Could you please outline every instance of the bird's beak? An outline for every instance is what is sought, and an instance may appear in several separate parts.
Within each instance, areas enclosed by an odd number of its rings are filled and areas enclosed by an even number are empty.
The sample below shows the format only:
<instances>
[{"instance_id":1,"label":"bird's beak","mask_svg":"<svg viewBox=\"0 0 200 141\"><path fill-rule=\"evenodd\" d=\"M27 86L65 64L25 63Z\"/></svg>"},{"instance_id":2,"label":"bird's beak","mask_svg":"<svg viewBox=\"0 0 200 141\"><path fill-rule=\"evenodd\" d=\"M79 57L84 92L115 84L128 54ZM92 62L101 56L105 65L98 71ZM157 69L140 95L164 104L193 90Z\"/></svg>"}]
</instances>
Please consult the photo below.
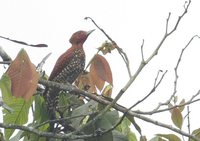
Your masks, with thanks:
<instances>
[{"instance_id":1,"label":"bird's beak","mask_svg":"<svg viewBox=\"0 0 200 141\"><path fill-rule=\"evenodd\" d=\"M87 37L88 36L94 31L96 30L94 28L93 30L89 30L87 33Z\"/></svg>"}]
</instances>

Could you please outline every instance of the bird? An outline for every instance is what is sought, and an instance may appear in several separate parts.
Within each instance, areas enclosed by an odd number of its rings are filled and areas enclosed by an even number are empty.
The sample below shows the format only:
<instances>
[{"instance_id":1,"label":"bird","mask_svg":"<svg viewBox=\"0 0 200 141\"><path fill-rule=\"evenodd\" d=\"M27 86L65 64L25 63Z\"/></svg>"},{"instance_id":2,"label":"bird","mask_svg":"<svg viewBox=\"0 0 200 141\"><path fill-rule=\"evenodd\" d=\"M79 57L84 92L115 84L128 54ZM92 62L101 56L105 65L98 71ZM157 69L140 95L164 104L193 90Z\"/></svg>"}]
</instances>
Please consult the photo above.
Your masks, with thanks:
<instances>
[{"instance_id":1,"label":"bird","mask_svg":"<svg viewBox=\"0 0 200 141\"><path fill-rule=\"evenodd\" d=\"M48 79L50 81L58 82L63 84L68 83L72 84L83 71L85 66L85 53L83 47L84 42L86 41L88 37L94 30L86 31L80 30L74 33L73 33L69 41L71 43L71 47L58 58L50 75ZM56 88L50 87L47 86L43 94L46 104L47 108L50 118L48 119L52 120L56 118L55 113L55 112L57 108L59 98L59 94L60 90ZM54 124L50 124L50 131L52 131L54 127Z\"/></svg>"}]
</instances>

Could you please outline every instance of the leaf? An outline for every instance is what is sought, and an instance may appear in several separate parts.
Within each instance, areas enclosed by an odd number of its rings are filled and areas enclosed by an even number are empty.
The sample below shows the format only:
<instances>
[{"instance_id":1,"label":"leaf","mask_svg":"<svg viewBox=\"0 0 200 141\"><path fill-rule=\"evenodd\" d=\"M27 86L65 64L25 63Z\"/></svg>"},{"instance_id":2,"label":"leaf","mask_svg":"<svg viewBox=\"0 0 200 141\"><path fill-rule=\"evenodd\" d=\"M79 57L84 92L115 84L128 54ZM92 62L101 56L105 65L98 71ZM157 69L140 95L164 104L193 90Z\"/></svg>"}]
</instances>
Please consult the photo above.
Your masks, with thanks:
<instances>
[{"instance_id":1,"label":"leaf","mask_svg":"<svg viewBox=\"0 0 200 141\"><path fill-rule=\"evenodd\" d=\"M121 133L118 131L114 130L112 131L113 137L113 141L136 141L138 140L133 140L135 139L131 140L129 139ZM108 141L107 139L106 141ZM109 141L110 141L110 140L109 139Z\"/></svg>"},{"instance_id":2,"label":"leaf","mask_svg":"<svg viewBox=\"0 0 200 141\"><path fill-rule=\"evenodd\" d=\"M4 74L1 79L0 82L0 87L3 94L4 95L11 95L11 81L8 75Z\"/></svg>"},{"instance_id":3,"label":"leaf","mask_svg":"<svg viewBox=\"0 0 200 141\"><path fill-rule=\"evenodd\" d=\"M14 61L11 64L8 69L6 73L10 78L12 83L11 88L13 96L17 97L22 97L26 100L28 101L34 93L36 90L37 85L39 77L38 73L36 72L35 67L31 62L25 50L23 48L18 54Z\"/></svg>"},{"instance_id":4,"label":"leaf","mask_svg":"<svg viewBox=\"0 0 200 141\"><path fill-rule=\"evenodd\" d=\"M34 103L35 108L33 109L35 109L34 114L34 119L33 119L35 123L35 124L39 124L49 119L48 114L46 114L47 112L47 110L44 99L41 95L37 94L36 96L35 94L35 105Z\"/></svg>"},{"instance_id":5,"label":"leaf","mask_svg":"<svg viewBox=\"0 0 200 141\"><path fill-rule=\"evenodd\" d=\"M101 45L102 46L97 49L102 52L104 55L108 53L112 53L110 52L115 49L115 46L110 42L106 41Z\"/></svg>"},{"instance_id":6,"label":"leaf","mask_svg":"<svg viewBox=\"0 0 200 141\"><path fill-rule=\"evenodd\" d=\"M131 141L137 141L137 139L135 133L134 133L130 131L128 134L128 140Z\"/></svg>"},{"instance_id":7,"label":"leaf","mask_svg":"<svg viewBox=\"0 0 200 141\"><path fill-rule=\"evenodd\" d=\"M167 140L160 138L162 137L157 136L153 138L149 141L167 141Z\"/></svg>"},{"instance_id":8,"label":"leaf","mask_svg":"<svg viewBox=\"0 0 200 141\"><path fill-rule=\"evenodd\" d=\"M170 103L168 104L168 108L172 108L174 106ZM170 111L170 113L172 113L172 110L174 109L172 109L168 111Z\"/></svg>"},{"instance_id":9,"label":"leaf","mask_svg":"<svg viewBox=\"0 0 200 141\"><path fill-rule=\"evenodd\" d=\"M180 112L182 112L184 110L185 106L180 106L182 107L179 107ZM185 104L185 99L182 99L182 100L179 105L181 105Z\"/></svg>"},{"instance_id":10,"label":"leaf","mask_svg":"<svg viewBox=\"0 0 200 141\"><path fill-rule=\"evenodd\" d=\"M76 116L89 114L93 113L93 110L91 109L96 109L98 103L92 100L87 103L83 105L78 107L72 111L72 115L70 116L74 117ZM86 116L79 116L81 117L73 118L72 118L71 122L72 122L73 127L77 128L81 126L82 124L82 122L85 117Z\"/></svg>"},{"instance_id":11,"label":"leaf","mask_svg":"<svg viewBox=\"0 0 200 141\"><path fill-rule=\"evenodd\" d=\"M102 93L103 96L107 97L111 97L112 91L112 86L111 85L107 85L104 89Z\"/></svg>"},{"instance_id":12,"label":"leaf","mask_svg":"<svg viewBox=\"0 0 200 141\"><path fill-rule=\"evenodd\" d=\"M137 141L136 135L132 132L130 128L131 122L126 116L118 127L117 126L118 131L119 131L124 135L131 141Z\"/></svg>"},{"instance_id":13,"label":"leaf","mask_svg":"<svg viewBox=\"0 0 200 141\"><path fill-rule=\"evenodd\" d=\"M75 83L78 88L82 90L87 91L91 93L96 93L96 88L92 80L91 79L91 74L90 76L89 72L85 72L80 75L79 76L76 80Z\"/></svg>"},{"instance_id":14,"label":"leaf","mask_svg":"<svg viewBox=\"0 0 200 141\"><path fill-rule=\"evenodd\" d=\"M175 126L176 126L180 129L181 129L183 122L183 118L181 113L179 109L178 108L174 108L172 111L171 118Z\"/></svg>"},{"instance_id":15,"label":"leaf","mask_svg":"<svg viewBox=\"0 0 200 141\"><path fill-rule=\"evenodd\" d=\"M200 139L200 128L197 129L192 132L192 136L193 135L199 139ZM191 141L195 141L192 139L188 140Z\"/></svg>"},{"instance_id":16,"label":"leaf","mask_svg":"<svg viewBox=\"0 0 200 141\"><path fill-rule=\"evenodd\" d=\"M0 141L5 141L3 133L2 133L0 129Z\"/></svg>"},{"instance_id":17,"label":"leaf","mask_svg":"<svg viewBox=\"0 0 200 141\"><path fill-rule=\"evenodd\" d=\"M5 74L4 74L1 79L0 82L0 86L1 92L5 95L11 95L11 81L9 77ZM0 101L1 105L0 106L2 106L2 107L10 112L13 112L13 109L11 108L6 104L2 101Z\"/></svg>"},{"instance_id":18,"label":"leaf","mask_svg":"<svg viewBox=\"0 0 200 141\"><path fill-rule=\"evenodd\" d=\"M177 136L173 134L157 134L157 136L159 136L169 140L170 141L181 141L181 139Z\"/></svg>"},{"instance_id":19,"label":"leaf","mask_svg":"<svg viewBox=\"0 0 200 141\"><path fill-rule=\"evenodd\" d=\"M32 99L28 101L24 101L24 99L20 98L18 98L18 99L10 94L6 93L2 93L2 96L4 101L9 107L13 109L13 112L11 113L6 110L3 110L4 115L3 116L3 122L9 124L13 124L22 125L26 123L27 123L28 119L29 109L32 103L33 99ZM6 129L4 130L5 134L6 140L9 140L14 131L14 129Z\"/></svg>"},{"instance_id":20,"label":"leaf","mask_svg":"<svg viewBox=\"0 0 200 141\"><path fill-rule=\"evenodd\" d=\"M99 77L96 70L94 63L92 63L90 67L90 74L89 72L92 82L94 85L95 86L101 91L103 89L105 82L105 81L100 78Z\"/></svg>"},{"instance_id":21,"label":"leaf","mask_svg":"<svg viewBox=\"0 0 200 141\"><path fill-rule=\"evenodd\" d=\"M138 131L141 136L142 134L140 126L135 122L135 121L134 117L130 116L127 115L127 117L134 126L137 131Z\"/></svg>"},{"instance_id":22,"label":"leaf","mask_svg":"<svg viewBox=\"0 0 200 141\"><path fill-rule=\"evenodd\" d=\"M103 90L102 89L104 85L105 81L111 84L112 86L113 84L112 74L109 64L104 57L98 54L96 55L95 55L91 63L90 69L90 73L92 80L99 90Z\"/></svg>"},{"instance_id":23,"label":"leaf","mask_svg":"<svg viewBox=\"0 0 200 141\"><path fill-rule=\"evenodd\" d=\"M140 136L140 141L147 141L146 136Z\"/></svg>"}]
</instances>

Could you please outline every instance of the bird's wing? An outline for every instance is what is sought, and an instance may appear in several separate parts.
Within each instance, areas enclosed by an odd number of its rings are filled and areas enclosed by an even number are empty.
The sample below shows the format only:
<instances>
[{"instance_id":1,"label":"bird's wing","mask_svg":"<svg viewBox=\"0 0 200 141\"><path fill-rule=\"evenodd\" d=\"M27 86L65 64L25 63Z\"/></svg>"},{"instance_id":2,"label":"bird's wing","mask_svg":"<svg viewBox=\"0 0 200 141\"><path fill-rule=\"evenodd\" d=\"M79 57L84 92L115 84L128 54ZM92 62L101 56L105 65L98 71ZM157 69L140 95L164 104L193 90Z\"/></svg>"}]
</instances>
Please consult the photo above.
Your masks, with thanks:
<instances>
[{"instance_id":1,"label":"bird's wing","mask_svg":"<svg viewBox=\"0 0 200 141\"><path fill-rule=\"evenodd\" d=\"M72 57L73 53L73 49L72 47L70 48L64 53L60 56L56 62L56 63L49 77L49 79L50 81L54 79L60 72L61 74L61 71L65 68L63 67L67 67L66 66Z\"/></svg>"}]
</instances>

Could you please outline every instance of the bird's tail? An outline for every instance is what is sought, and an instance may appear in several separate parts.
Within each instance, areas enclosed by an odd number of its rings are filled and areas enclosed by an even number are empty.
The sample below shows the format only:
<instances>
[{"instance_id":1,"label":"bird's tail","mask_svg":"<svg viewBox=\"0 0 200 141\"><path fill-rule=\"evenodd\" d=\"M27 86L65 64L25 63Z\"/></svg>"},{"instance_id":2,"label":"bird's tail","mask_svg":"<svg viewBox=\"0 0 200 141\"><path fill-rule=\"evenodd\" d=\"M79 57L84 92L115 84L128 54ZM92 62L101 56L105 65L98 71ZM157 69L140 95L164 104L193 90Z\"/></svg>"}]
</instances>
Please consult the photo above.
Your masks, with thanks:
<instances>
[{"instance_id":1,"label":"bird's tail","mask_svg":"<svg viewBox=\"0 0 200 141\"><path fill-rule=\"evenodd\" d=\"M46 105L49 117L49 120L53 120L56 119L56 109L58 102L59 98L58 96L60 95L55 95L59 93L59 90L51 88L49 88L47 87L44 92L43 95L43 96L45 100ZM50 125L49 132L53 132L54 130L54 122L50 122Z\"/></svg>"}]
</instances>

